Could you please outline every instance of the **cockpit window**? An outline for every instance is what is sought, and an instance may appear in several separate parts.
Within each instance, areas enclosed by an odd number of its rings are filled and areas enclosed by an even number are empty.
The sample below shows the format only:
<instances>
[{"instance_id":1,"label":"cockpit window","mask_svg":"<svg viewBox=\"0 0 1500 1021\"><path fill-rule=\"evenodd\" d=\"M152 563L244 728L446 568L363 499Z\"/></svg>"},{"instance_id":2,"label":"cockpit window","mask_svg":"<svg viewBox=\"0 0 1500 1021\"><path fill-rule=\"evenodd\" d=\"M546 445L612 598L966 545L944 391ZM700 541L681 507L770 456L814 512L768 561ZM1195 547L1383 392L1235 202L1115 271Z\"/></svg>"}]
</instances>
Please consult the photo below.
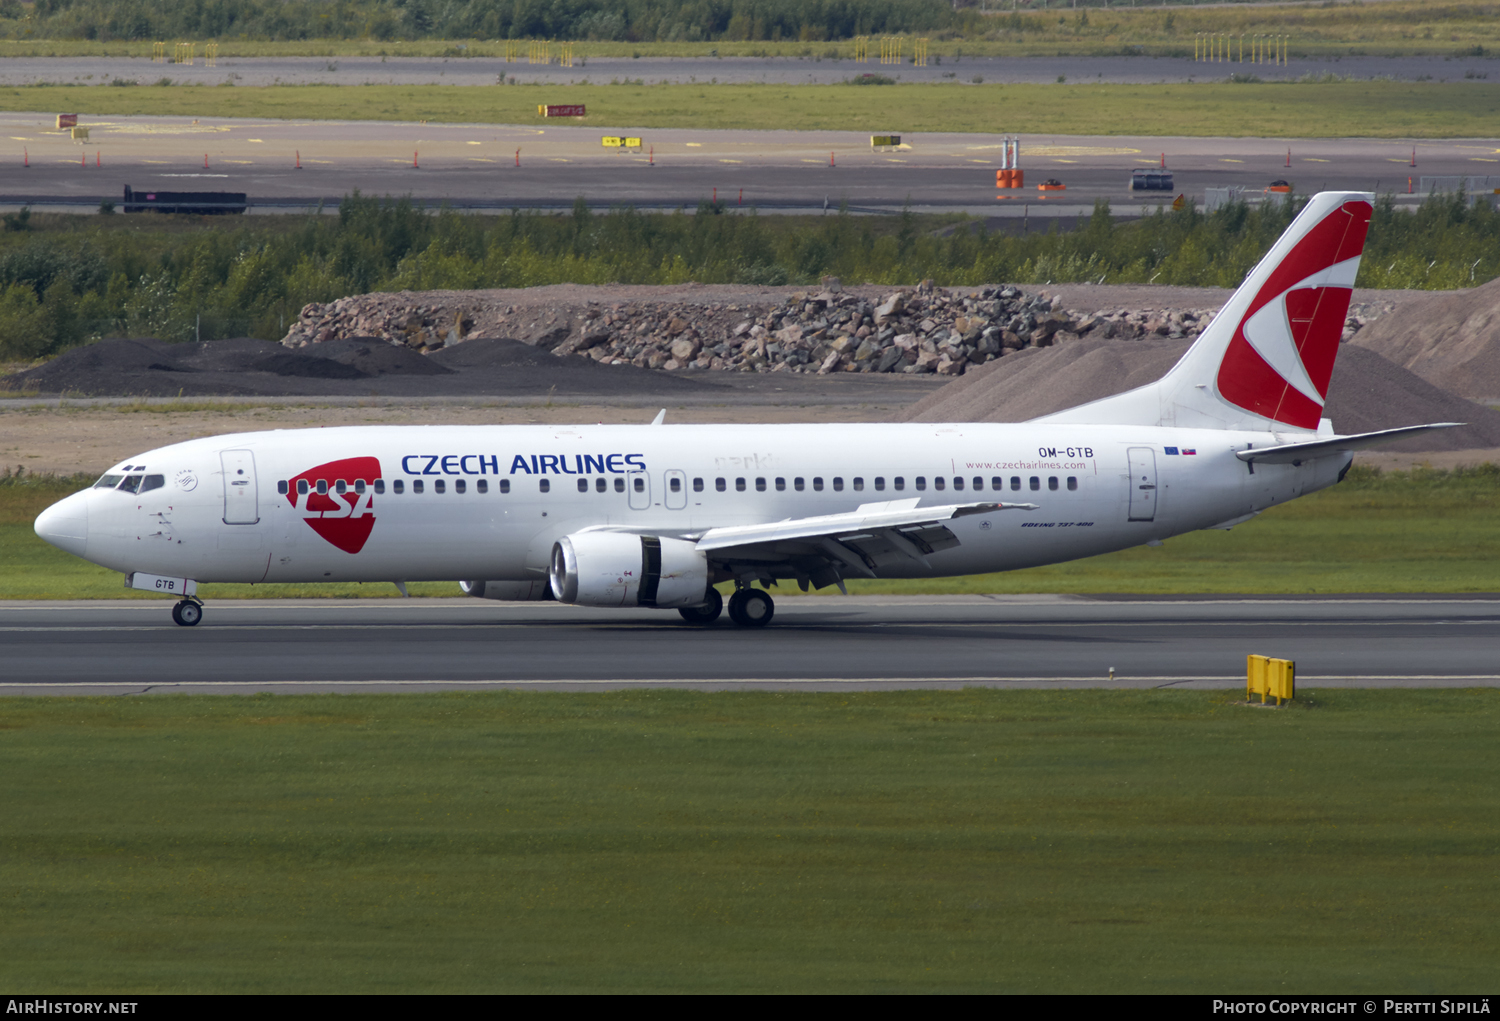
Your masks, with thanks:
<instances>
[{"instance_id":1,"label":"cockpit window","mask_svg":"<svg viewBox=\"0 0 1500 1021\"><path fill-rule=\"evenodd\" d=\"M132 493L138 492L143 476L141 475L128 475L119 487L119 490Z\"/></svg>"},{"instance_id":2,"label":"cockpit window","mask_svg":"<svg viewBox=\"0 0 1500 1021\"><path fill-rule=\"evenodd\" d=\"M142 481L139 489L139 493L144 493L164 486L164 475L158 474L147 474Z\"/></svg>"},{"instance_id":3,"label":"cockpit window","mask_svg":"<svg viewBox=\"0 0 1500 1021\"><path fill-rule=\"evenodd\" d=\"M113 489L119 484L123 477L121 474L105 474L96 482L93 488Z\"/></svg>"}]
</instances>

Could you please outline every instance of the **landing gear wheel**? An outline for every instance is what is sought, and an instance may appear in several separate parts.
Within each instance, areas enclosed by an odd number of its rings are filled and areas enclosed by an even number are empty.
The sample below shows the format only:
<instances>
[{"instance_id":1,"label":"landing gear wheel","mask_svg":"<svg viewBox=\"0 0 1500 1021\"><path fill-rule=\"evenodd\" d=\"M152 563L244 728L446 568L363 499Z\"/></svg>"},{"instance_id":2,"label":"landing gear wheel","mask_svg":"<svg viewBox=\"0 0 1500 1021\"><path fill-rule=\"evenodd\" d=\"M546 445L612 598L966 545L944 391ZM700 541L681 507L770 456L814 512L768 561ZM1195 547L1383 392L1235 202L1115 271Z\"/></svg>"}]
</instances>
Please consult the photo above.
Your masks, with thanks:
<instances>
[{"instance_id":1,"label":"landing gear wheel","mask_svg":"<svg viewBox=\"0 0 1500 1021\"><path fill-rule=\"evenodd\" d=\"M709 589L707 595L707 602L700 606L679 608L679 613L686 622L702 626L713 623L723 612L724 602L722 595L713 589Z\"/></svg>"},{"instance_id":2,"label":"landing gear wheel","mask_svg":"<svg viewBox=\"0 0 1500 1021\"><path fill-rule=\"evenodd\" d=\"M174 605L172 612L172 619L178 625L191 627L199 623L202 618L203 610L201 604L190 600L184 600Z\"/></svg>"},{"instance_id":3,"label":"landing gear wheel","mask_svg":"<svg viewBox=\"0 0 1500 1021\"><path fill-rule=\"evenodd\" d=\"M728 604L729 614L734 623L743 627L764 627L770 622L774 614L774 602L768 593L754 589L743 589L734 593Z\"/></svg>"}]
</instances>

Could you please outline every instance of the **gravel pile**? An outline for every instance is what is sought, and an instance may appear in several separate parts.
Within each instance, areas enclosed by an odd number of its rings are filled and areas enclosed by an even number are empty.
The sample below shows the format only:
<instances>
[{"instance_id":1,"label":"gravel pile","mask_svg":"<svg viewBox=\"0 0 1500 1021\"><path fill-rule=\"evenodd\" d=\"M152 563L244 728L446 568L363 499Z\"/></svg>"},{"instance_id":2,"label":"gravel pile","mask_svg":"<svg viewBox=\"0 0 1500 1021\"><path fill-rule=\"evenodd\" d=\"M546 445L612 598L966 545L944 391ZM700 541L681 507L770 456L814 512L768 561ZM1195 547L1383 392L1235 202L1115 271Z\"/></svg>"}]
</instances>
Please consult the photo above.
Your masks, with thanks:
<instances>
[{"instance_id":1,"label":"gravel pile","mask_svg":"<svg viewBox=\"0 0 1500 1021\"><path fill-rule=\"evenodd\" d=\"M351 337L380 339L395 347L430 354L451 349L477 337L510 336L560 356L582 356L606 364L675 371L688 369L829 374L847 372L959 375L1014 352L1068 342L1089 334L1109 338L1195 338L1212 318L1212 309L1120 309L1072 315L1045 293L1029 294L1013 287L992 287L964 292L935 288L931 282L881 296L845 292L838 280L827 278L821 291L794 293L775 303L648 301L555 305L539 315L537 308L483 303L473 295L372 294L306 306L282 343L298 351Z\"/></svg>"},{"instance_id":2,"label":"gravel pile","mask_svg":"<svg viewBox=\"0 0 1500 1021\"><path fill-rule=\"evenodd\" d=\"M1190 345L1187 341L1161 338L1127 343L1087 337L1075 343L1019 353L1015 358L952 382L910 407L905 420L927 422L1018 422L1070 408L1153 382L1170 369ZM1500 446L1500 413L1455 395L1355 344L1344 344L1335 363L1325 414L1343 434L1437 422L1466 422L1466 426L1402 440L1379 448L1396 452L1467 450Z\"/></svg>"},{"instance_id":3,"label":"gravel pile","mask_svg":"<svg viewBox=\"0 0 1500 1021\"><path fill-rule=\"evenodd\" d=\"M610 368L580 359L560 359L515 340L477 340L427 356L377 339L343 339L295 351L276 343L246 338L177 345L149 338L104 341L67 351L49 363L0 379L0 390L94 396L433 396L478 395L515 396L552 393L590 395L677 395L710 392L721 389L710 381L682 378L630 367Z\"/></svg>"},{"instance_id":4,"label":"gravel pile","mask_svg":"<svg viewBox=\"0 0 1500 1021\"><path fill-rule=\"evenodd\" d=\"M1472 400L1500 402L1500 278L1470 290L1416 299L1402 304L1361 332L1356 343L1411 371L1434 384Z\"/></svg>"}]
</instances>

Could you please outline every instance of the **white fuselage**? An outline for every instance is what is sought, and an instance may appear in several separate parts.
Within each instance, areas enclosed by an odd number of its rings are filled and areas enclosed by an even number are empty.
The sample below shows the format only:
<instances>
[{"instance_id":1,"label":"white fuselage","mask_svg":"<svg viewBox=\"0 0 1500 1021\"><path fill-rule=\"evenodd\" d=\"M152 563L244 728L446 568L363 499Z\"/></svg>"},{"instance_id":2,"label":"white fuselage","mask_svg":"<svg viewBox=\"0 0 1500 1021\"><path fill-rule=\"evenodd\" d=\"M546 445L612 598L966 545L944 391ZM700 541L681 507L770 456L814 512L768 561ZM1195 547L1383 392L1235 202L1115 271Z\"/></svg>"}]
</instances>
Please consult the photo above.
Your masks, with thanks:
<instances>
[{"instance_id":1,"label":"white fuselage","mask_svg":"<svg viewBox=\"0 0 1500 1021\"><path fill-rule=\"evenodd\" d=\"M1154 427L1020 424L882 424L878 425L473 426L357 427L234 434L188 441L138 455L111 472L163 476L162 485L144 492L97 488L75 495L57 509L87 534L67 549L110 569L224 582L400 581L479 579L537 581L545 578L554 541L583 529L611 526L681 537L714 528L846 512L865 504L919 498L922 506L982 502L1032 503L1039 509L972 514L949 522L959 546L881 566L883 577L945 576L1009 570L1085 557L1230 522L1336 482L1351 458L1346 454L1295 464L1248 465L1233 452L1286 441L1280 434Z\"/></svg>"}]
</instances>

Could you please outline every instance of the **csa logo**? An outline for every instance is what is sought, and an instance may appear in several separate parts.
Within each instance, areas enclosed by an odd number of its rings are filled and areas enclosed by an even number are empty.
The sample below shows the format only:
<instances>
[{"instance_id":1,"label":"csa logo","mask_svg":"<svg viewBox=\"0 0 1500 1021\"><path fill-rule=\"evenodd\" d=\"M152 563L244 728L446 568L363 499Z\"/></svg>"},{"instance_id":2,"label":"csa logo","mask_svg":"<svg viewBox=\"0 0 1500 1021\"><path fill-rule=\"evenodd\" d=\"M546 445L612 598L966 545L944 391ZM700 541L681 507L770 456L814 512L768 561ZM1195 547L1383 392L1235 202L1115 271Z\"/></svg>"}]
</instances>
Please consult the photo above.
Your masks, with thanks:
<instances>
[{"instance_id":1,"label":"csa logo","mask_svg":"<svg viewBox=\"0 0 1500 1021\"><path fill-rule=\"evenodd\" d=\"M370 536L376 519L373 510L373 480L382 477L379 460L374 457L356 457L329 462L310 469L290 480L286 496L294 509L319 536L346 553L358 554ZM365 481L364 493L355 493L355 480ZM345 483L347 491L339 494L336 487L339 480ZM303 482L307 491L301 492Z\"/></svg>"}]
</instances>

